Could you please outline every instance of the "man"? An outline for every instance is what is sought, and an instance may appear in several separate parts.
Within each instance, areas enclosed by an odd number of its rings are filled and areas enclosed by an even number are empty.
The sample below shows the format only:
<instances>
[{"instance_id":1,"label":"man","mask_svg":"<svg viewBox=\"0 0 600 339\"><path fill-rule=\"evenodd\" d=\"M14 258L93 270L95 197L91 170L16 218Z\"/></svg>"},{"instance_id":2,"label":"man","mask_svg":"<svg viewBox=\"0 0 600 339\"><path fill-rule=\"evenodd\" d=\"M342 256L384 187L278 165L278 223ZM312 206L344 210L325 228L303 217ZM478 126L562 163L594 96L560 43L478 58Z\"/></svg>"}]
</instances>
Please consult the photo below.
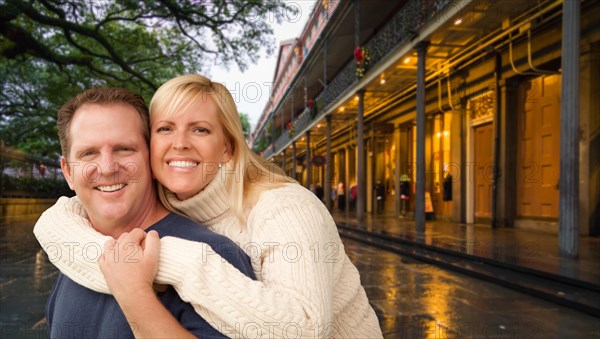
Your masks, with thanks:
<instances>
[{"instance_id":1,"label":"man","mask_svg":"<svg viewBox=\"0 0 600 339\"><path fill-rule=\"evenodd\" d=\"M144 276L147 283L128 286L120 294L113 296L95 292L79 285L61 273L47 303L46 314L51 338L109 337L113 338L156 337L224 337L195 312L192 306L182 301L172 287L153 288L152 281L156 272L144 272L139 269L140 265L111 265L110 260L158 260L160 242L157 236L174 236L207 243L226 260L249 276L255 278L248 258L231 240L211 232L188 219L167 211L158 199L149 164L149 133L147 108L141 98L124 89L97 88L86 91L69 101L59 110L57 124L62 151L61 166L66 179L81 201L92 225L99 232L117 239L108 242L100 265L103 270L129 269L123 281L106 281L110 285L127 283L127 275ZM141 249L135 245L145 238ZM149 231L147 237L143 230Z\"/></svg>"}]
</instances>

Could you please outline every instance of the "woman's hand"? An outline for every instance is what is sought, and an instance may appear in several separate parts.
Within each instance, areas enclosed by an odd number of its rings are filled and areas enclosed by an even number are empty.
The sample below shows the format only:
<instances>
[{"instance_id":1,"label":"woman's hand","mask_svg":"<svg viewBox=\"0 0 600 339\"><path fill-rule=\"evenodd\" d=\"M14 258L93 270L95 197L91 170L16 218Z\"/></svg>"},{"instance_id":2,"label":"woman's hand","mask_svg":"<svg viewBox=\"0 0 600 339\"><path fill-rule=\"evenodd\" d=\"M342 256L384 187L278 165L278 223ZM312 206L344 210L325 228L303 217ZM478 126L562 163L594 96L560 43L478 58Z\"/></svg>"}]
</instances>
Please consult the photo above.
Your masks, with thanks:
<instances>
[{"instance_id":1,"label":"woman's hand","mask_svg":"<svg viewBox=\"0 0 600 339\"><path fill-rule=\"evenodd\" d=\"M142 296L146 297L149 293L153 293L153 282L158 270L158 263L160 247L160 241L157 231L146 232L140 229L135 229L130 232L123 233L117 240L112 239L107 241L104 246L104 252L99 261L99 265L109 288L116 299L132 300L137 296Z\"/></svg>"}]
</instances>

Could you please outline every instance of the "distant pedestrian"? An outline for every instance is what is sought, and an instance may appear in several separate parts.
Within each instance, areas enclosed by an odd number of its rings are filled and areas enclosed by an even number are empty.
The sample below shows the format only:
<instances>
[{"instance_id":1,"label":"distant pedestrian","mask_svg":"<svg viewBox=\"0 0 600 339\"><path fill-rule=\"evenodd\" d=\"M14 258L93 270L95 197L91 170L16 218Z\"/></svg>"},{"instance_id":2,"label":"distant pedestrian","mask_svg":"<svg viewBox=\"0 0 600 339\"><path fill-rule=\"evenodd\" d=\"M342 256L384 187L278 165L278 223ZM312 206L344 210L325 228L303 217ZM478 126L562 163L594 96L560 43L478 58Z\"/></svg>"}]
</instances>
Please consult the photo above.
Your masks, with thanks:
<instances>
[{"instance_id":1,"label":"distant pedestrian","mask_svg":"<svg viewBox=\"0 0 600 339\"><path fill-rule=\"evenodd\" d=\"M345 208L345 188L344 183L340 181L337 186L338 210L343 211Z\"/></svg>"},{"instance_id":2,"label":"distant pedestrian","mask_svg":"<svg viewBox=\"0 0 600 339\"><path fill-rule=\"evenodd\" d=\"M383 184L379 181L378 180L375 186L375 192L377 208L377 213L382 213L384 208L385 194L385 190Z\"/></svg>"},{"instance_id":3,"label":"distant pedestrian","mask_svg":"<svg viewBox=\"0 0 600 339\"><path fill-rule=\"evenodd\" d=\"M46 167L43 163L39 163L39 167L38 165L40 175L43 177L45 176L46 171Z\"/></svg>"},{"instance_id":4,"label":"distant pedestrian","mask_svg":"<svg viewBox=\"0 0 600 339\"><path fill-rule=\"evenodd\" d=\"M319 200L323 201L324 194L324 190L320 183L317 183L315 186L315 194Z\"/></svg>"},{"instance_id":5,"label":"distant pedestrian","mask_svg":"<svg viewBox=\"0 0 600 339\"><path fill-rule=\"evenodd\" d=\"M357 196L358 194L357 185L355 184L351 186L350 191L350 208L353 209L355 208L356 204Z\"/></svg>"},{"instance_id":6,"label":"distant pedestrian","mask_svg":"<svg viewBox=\"0 0 600 339\"><path fill-rule=\"evenodd\" d=\"M409 175L403 174L400 179L400 188L401 210L401 216L405 217L408 207L408 202L410 198L410 180L408 176Z\"/></svg>"}]
</instances>

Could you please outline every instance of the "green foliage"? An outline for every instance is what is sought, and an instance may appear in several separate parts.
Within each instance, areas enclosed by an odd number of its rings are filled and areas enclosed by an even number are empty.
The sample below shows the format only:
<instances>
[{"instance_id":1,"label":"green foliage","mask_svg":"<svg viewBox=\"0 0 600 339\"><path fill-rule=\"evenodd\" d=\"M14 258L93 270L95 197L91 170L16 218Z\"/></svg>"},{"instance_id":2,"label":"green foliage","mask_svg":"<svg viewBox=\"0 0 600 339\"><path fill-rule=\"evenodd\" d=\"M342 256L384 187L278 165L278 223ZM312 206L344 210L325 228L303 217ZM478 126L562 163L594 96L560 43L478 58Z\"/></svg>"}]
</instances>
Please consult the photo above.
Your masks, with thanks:
<instances>
[{"instance_id":1,"label":"green foliage","mask_svg":"<svg viewBox=\"0 0 600 339\"><path fill-rule=\"evenodd\" d=\"M248 140L248 139L250 132L251 127L248 114L244 113L239 113L239 116L241 121L242 127L244 134L245 139Z\"/></svg>"},{"instance_id":2,"label":"green foliage","mask_svg":"<svg viewBox=\"0 0 600 339\"><path fill-rule=\"evenodd\" d=\"M28 177L10 177L3 174L0 178L0 185L3 198L4 197L26 197L49 198L57 198L61 196L72 196L75 194L70 189L64 179L54 179L48 178L40 179Z\"/></svg>"},{"instance_id":3,"label":"green foliage","mask_svg":"<svg viewBox=\"0 0 600 339\"><path fill-rule=\"evenodd\" d=\"M268 147L268 143L266 137L262 136L261 137L257 139L253 146L252 150L257 154L262 152Z\"/></svg>"},{"instance_id":4,"label":"green foliage","mask_svg":"<svg viewBox=\"0 0 600 339\"><path fill-rule=\"evenodd\" d=\"M313 118L321 112L323 111L325 105L323 95L316 100L316 103L313 108L312 106L311 113L311 118Z\"/></svg>"},{"instance_id":5,"label":"green foliage","mask_svg":"<svg viewBox=\"0 0 600 339\"><path fill-rule=\"evenodd\" d=\"M77 1L47 0L41 1L6 0L0 3L0 138L8 145L36 155L54 156L59 153L58 142L54 128L56 111L67 99L91 86L115 86L128 88L142 95L148 101L158 86L170 78L185 73L202 73L210 64L219 63L225 64L236 63L241 70L245 69L251 61L257 60L261 49L266 47L268 55L274 51L271 25L274 20L279 22L295 10L280 0L247 1L215 0L206 3L193 0L169 0Z\"/></svg>"}]
</instances>

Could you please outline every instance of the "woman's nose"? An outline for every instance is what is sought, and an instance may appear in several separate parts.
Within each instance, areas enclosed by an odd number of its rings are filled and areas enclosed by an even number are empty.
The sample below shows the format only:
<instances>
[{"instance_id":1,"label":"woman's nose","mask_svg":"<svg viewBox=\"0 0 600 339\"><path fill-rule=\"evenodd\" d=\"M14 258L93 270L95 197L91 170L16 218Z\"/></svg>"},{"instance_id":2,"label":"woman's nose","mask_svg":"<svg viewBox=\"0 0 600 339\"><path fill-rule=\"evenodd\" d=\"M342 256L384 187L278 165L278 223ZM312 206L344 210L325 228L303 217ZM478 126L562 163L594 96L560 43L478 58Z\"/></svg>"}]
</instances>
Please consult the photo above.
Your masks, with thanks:
<instances>
[{"instance_id":1,"label":"woman's nose","mask_svg":"<svg viewBox=\"0 0 600 339\"><path fill-rule=\"evenodd\" d=\"M173 148L176 150L184 150L189 149L189 142L187 136L183 133L178 133L175 135L175 139L173 142Z\"/></svg>"}]
</instances>

